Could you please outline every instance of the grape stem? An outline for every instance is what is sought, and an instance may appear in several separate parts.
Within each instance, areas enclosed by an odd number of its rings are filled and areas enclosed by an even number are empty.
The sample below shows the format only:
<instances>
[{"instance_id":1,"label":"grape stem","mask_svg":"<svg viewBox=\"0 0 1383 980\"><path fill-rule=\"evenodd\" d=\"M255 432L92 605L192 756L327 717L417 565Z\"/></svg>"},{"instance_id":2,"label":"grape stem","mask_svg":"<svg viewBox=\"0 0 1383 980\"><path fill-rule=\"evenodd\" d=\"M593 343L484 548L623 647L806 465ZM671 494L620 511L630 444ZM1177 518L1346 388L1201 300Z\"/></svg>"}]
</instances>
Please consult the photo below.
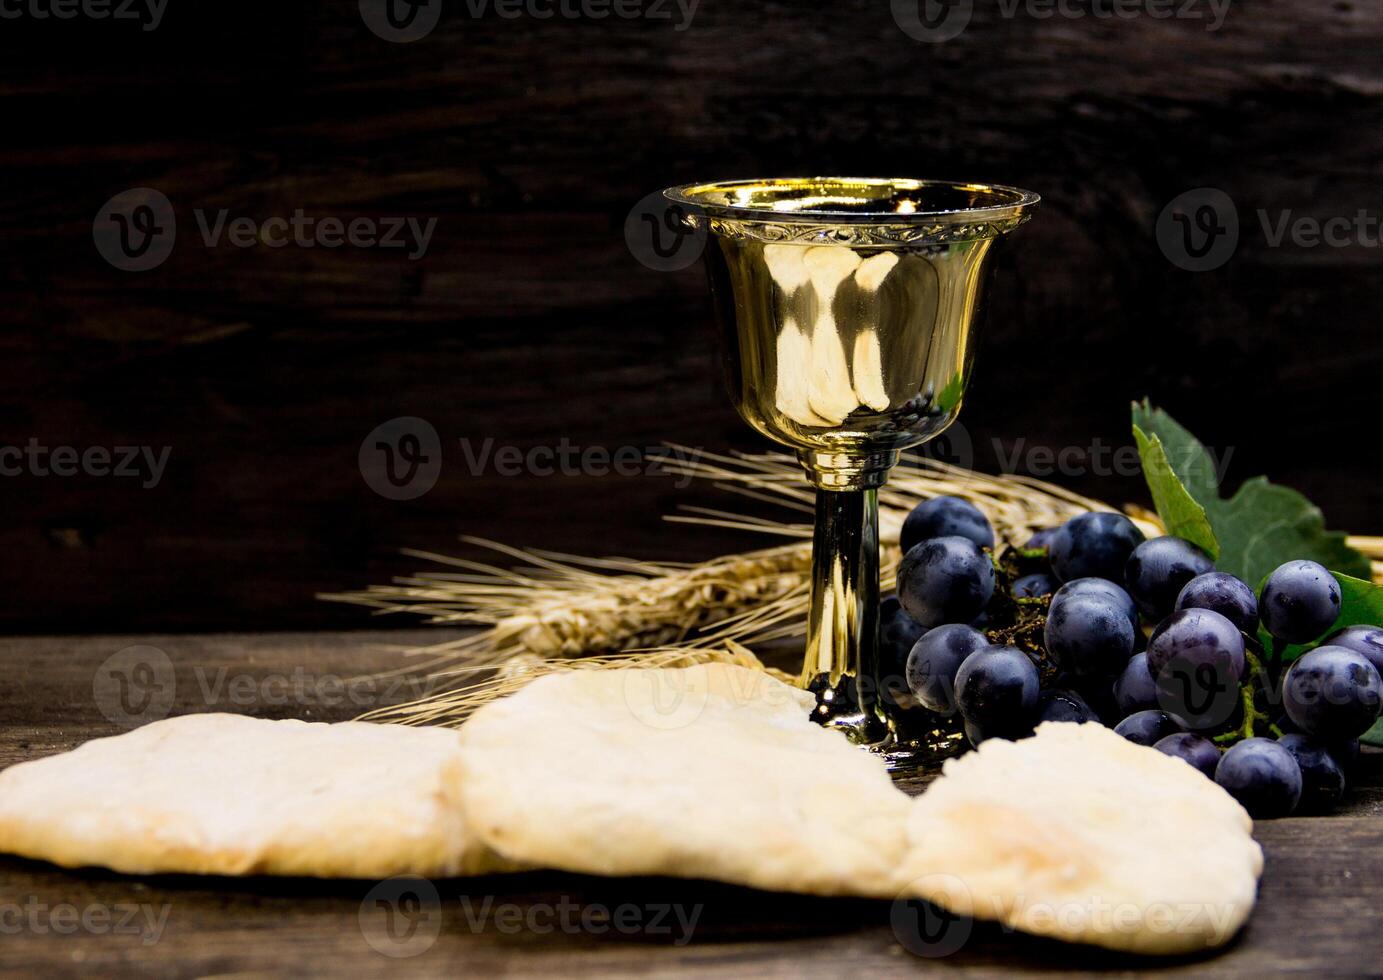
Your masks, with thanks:
<instances>
[{"instance_id":1,"label":"grape stem","mask_svg":"<svg viewBox=\"0 0 1383 980\"><path fill-rule=\"evenodd\" d=\"M1255 727L1257 722L1264 722L1269 732L1279 738L1283 733L1277 725L1271 722L1269 715L1257 707L1254 696L1254 679L1256 678L1266 683L1268 679L1262 662L1250 651L1246 649L1245 656L1249 669L1249 675L1241 685L1241 692L1244 719L1242 725L1238 728L1214 737L1213 742L1222 745L1234 744L1244 739L1255 737Z\"/></svg>"}]
</instances>

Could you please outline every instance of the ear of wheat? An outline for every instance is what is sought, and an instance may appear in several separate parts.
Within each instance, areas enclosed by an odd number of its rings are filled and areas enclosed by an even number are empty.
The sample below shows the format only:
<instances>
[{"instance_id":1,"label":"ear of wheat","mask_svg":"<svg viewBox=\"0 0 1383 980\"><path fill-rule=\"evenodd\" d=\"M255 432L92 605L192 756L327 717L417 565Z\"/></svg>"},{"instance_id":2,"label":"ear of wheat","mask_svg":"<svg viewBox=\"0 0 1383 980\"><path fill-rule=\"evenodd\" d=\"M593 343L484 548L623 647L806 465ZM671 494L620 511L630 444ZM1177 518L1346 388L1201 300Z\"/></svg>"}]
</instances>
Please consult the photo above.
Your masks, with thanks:
<instances>
[{"instance_id":1,"label":"ear of wheat","mask_svg":"<svg viewBox=\"0 0 1383 980\"><path fill-rule=\"evenodd\" d=\"M369 606L381 614L412 613L434 624L483 626L462 639L412 649L413 669L427 672L437 692L420 701L371 713L370 719L457 725L477 707L547 672L562 669L598 669L625 665L668 666L718 659L767 670L746 646L800 635L805 620L809 586L812 497L794 457L779 453L720 455L686 451L672 454L665 465L672 473L710 481L723 490L780 506L806 520L778 521L699 507L685 507L668 521L729 527L793 538L793 543L692 563L651 562L622 558L593 558L517 548L478 538L461 539L522 563L514 568L427 552L405 552L442 567L361 591L326 595L321 598ZM1037 529L1058 524L1081 512L1120 509L1031 477L983 475L910 454L880 492L881 590L891 590L899 558L898 538L904 518L920 500L948 493L969 499L987 515L1001 541L1020 545ZM1353 538L1350 543L1372 556L1376 578L1383 578L1383 539ZM1150 536L1164 533L1154 513L1128 506L1122 509Z\"/></svg>"}]
</instances>

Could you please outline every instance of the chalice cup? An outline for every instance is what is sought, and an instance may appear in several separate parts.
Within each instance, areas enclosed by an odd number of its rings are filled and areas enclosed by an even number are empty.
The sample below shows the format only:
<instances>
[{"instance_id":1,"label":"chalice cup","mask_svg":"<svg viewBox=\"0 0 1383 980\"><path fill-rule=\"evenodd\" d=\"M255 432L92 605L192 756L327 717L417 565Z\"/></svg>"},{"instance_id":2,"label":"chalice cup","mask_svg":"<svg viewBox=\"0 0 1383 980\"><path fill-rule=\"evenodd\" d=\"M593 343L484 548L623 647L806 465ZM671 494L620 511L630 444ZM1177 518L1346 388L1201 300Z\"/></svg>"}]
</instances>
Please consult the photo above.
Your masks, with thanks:
<instances>
[{"instance_id":1,"label":"chalice cup","mask_svg":"<svg viewBox=\"0 0 1383 980\"><path fill-rule=\"evenodd\" d=\"M686 185L663 192L688 225L707 236L704 250L729 392L740 415L758 432L795 450L816 492L810 607L801 685L817 695L815 719L886 755L894 770L906 770L956 750L958 734L936 727L919 735L883 687L878 650L879 566L878 492L902 451L937 436L958 416L971 366L974 335L994 243L1029 219L1040 198L1032 192L1005 186L927 180L823 177L744 180Z\"/></svg>"}]
</instances>

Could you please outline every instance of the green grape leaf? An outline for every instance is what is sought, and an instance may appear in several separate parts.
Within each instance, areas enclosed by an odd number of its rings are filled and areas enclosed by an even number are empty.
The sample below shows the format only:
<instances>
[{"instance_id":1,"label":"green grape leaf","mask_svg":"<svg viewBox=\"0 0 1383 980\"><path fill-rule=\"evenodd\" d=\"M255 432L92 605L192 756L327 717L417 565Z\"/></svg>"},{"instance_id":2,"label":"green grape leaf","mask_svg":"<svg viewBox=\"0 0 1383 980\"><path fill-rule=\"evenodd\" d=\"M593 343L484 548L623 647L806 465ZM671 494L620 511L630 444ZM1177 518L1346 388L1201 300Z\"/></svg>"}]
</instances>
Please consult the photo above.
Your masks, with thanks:
<instances>
[{"instance_id":1,"label":"green grape leaf","mask_svg":"<svg viewBox=\"0 0 1383 980\"><path fill-rule=\"evenodd\" d=\"M1172 468L1161 439L1156 435L1149 436L1135 423L1133 430L1143 470L1155 507L1169 534L1178 536L1197 545L1213 558L1219 556L1219 546L1204 509L1188 491Z\"/></svg>"},{"instance_id":2,"label":"green grape leaf","mask_svg":"<svg viewBox=\"0 0 1383 980\"><path fill-rule=\"evenodd\" d=\"M1312 559L1331 569L1353 577L1371 575L1371 566L1367 558L1346 544L1345 533L1326 531L1322 512L1296 490L1270 483L1264 476L1246 480L1232 499L1226 501L1218 499L1207 507L1207 514L1222 546L1222 558L1216 567L1236 575L1247 582L1259 581L1284 562L1296 559Z\"/></svg>"},{"instance_id":3,"label":"green grape leaf","mask_svg":"<svg viewBox=\"0 0 1383 980\"><path fill-rule=\"evenodd\" d=\"M1366 579L1372 572L1368 558L1346 544L1344 533L1327 531L1320 510L1296 490L1270 483L1264 476L1247 480L1230 500L1221 497L1215 462L1202 444L1172 418L1146 401L1133 404L1134 433L1142 457L1144 443L1160 442L1161 460L1154 453L1151 464L1144 458L1145 477L1158 512L1168 530L1205 548L1203 541L1184 533L1203 534L1186 502L1187 497L1202 508L1213 539L1218 543L1217 568L1235 575L1249 583L1259 582L1280 564L1293 559L1311 559L1347 576ZM1169 487L1173 479L1181 484L1181 494Z\"/></svg>"},{"instance_id":4,"label":"green grape leaf","mask_svg":"<svg viewBox=\"0 0 1383 980\"><path fill-rule=\"evenodd\" d=\"M1335 572L1333 573L1341 587L1341 612L1332 631L1355 625L1383 626L1383 587L1370 581Z\"/></svg>"},{"instance_id":5,"label":"green grape leaf","mask_svg":"<svg viewBox=\"0 0 1383 980\"><path fill-rule=\"evenodd\" d=\"M1219 474L1213 458L1197 439L1163 410L1154 407L1146 398L1142 403L1133 403L1132 414L1134 426L1150 436L1156 436L1162 444L1169 465L1189 495L1208 508L1208 502L1219 499Z\"/></svg>"}]
</instances>

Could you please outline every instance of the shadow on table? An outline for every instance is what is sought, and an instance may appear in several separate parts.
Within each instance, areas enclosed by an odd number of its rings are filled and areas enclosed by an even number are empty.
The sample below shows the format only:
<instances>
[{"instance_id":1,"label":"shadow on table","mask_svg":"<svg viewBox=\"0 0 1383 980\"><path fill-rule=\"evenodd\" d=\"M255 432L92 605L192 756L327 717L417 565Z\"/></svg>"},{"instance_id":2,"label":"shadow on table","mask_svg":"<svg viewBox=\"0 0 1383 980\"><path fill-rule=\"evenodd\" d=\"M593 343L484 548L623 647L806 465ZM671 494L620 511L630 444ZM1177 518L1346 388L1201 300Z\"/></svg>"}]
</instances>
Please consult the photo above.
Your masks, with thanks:
<instances>
[{"instance_id":1,"label":"shadow on table","mask_svg":"<svg viewBox=\"0 0 1383 980\"><path fill-rule=\"evenodd\" d=\"M401 958L464 948L521 956L523 950L579 953L639 946L680 948L692 953L718 947L740 948L753 958L822 957L835 963L855 957L886 957L894 964L966 969L989 966L1040 972L1164 968L1201 961L1208 956L1141 957L1025 936L993 924L954 918L927 903L817 897L766 892L715 882L656 877L620 878L541 872L436 880L397 877L383 882L270 877L126 876L98 869L66 871L41 862L5 857L0 858L0 908L31 901L50 908L63 904L78 908L139 906L168 909L165 944L193 946L219 934L251 932L279 942L303 936L335 936L337 946Z\"/></svg>"}]
</instances>

